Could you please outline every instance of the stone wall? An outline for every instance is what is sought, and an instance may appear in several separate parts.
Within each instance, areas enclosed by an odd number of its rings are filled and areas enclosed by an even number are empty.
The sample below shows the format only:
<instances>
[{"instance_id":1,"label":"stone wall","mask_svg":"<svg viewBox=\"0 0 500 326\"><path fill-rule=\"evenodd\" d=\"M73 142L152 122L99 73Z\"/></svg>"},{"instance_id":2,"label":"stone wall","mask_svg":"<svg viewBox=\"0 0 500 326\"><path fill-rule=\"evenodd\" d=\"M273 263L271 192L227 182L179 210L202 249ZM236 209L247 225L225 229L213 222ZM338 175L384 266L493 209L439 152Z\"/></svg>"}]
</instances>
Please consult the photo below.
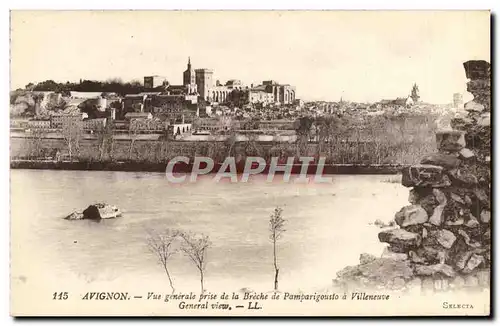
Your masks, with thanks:
<instances>
[{"instance_id":1,"label":"stone wall","mask_svg":"<svg viewBox=\"0 0 500 326\"><path fill-rule=\"evenodd\" d=\"M395 214L395 228L384 230L377 235L380 241L389 244L380 259L363 253L360 258L360 265L348 267L339 272L335 284L343 287L391 289L399 290L412 288L442 290L467 287L474 288L489 288L490 282L491 248L491 185L490 162L491 153L490 142L491 133L490 120L490 64L485 61L470 61L463 63L468 80L468 90L475 98L464 106L468 113L466 118L457 118L452 121L452 130L443 130L436 133L437 152L423 157L420 163L403 169L402 174L402 185L411 189L409 193L409 204Z\"/></svg>"}]
</instances>

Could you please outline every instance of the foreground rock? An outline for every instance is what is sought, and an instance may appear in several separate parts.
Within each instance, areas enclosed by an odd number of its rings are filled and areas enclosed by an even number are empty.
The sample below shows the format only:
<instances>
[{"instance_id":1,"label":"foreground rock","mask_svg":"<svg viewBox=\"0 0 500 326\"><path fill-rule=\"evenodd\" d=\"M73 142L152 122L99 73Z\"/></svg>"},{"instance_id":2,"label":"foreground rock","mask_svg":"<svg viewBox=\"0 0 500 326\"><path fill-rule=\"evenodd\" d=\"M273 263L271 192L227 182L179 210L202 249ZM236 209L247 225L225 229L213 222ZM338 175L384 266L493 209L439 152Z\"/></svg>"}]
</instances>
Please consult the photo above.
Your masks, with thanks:
<instances>
[{"instance_id":1,"label":"foreground rock","mask_svg":"<svg viewBox=\"0 0 500 326\"><path fill-rule=\"evenodd\" d=\"M70 220L81 220L85 219L90 220L94 220L109 219L118 217L122 215L121 211L115 206L103 203L96 203L98 204L89 205L85 210L81 211L77 211L73 212L63 219Z\"/></svg>"},{"instance_id":2,"label":"foreground rock","mask_svg":"<svg viewBox=\"0 0 500 326\"><path fill-rule=\"evenodd\" d=\"M336 286L353 288L360 287L370 288L379 286L386 287L390 287L395 284L404 283L412 278L414 273L408 261L404 261L384 258L379 258L366 263L355 266L349 266L337 273Z\"/></svg>"},{"instance_id":3,"label":"foreground rock","mask_svg":"<svg viewBox=\"0 0 500 326\"><path fill-rule=\"evenodd\" d=\"M337 284L350 287L373 287L381 289L407 289L415 287L423 291L430 290L445 291L462 288L490 287L491 246L491 131L491 115L490 64L484 61L469 61L463 64L469 79L468 90L475 98L467 104L468 116L464 118L453 118L451 127L455 130L446 129L436 133L436 146L439 152L426 155L416 164L402 169L402 185L411 188L408 199L410 205L405 206L395 214L394 222L399 228L381 231L378 235L379 241L388 244L381 258L373 260L372 256L362 255L360 265L348 267L338 273Z\"/></svg>"}]
</instances>

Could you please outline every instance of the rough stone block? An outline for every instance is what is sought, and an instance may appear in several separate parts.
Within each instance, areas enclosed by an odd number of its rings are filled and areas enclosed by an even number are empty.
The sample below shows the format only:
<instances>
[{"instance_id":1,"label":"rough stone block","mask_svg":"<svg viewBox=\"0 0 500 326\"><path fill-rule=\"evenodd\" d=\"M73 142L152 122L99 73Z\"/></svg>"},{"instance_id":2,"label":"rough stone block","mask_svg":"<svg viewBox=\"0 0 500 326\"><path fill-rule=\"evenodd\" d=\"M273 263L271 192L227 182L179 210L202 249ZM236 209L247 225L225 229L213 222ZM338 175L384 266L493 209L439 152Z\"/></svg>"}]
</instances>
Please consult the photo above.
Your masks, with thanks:
<instances>
[{"instance_id":1,"label":"rough stone block","mask_svg":"<svg viewBox=\"0 0 500 326\"><path fill-rule=\"evenodd\" d=\"M428 234L428 232L426 228L424 227L423 227L421 236L422 236L423 239L427 238Z\"/></svg>"},{"instance_id":2,"label":"rough stone block","mask_svg":"<svg viewBox=\"0 0 500 326\"><path fill-rule=\"evenodd\" d=\"M414 251L410 251L409 254L410 259L413 263L424 264L427 262L424 258L420 256Z\"/></svg>"},{"instance_id":3,"label":"rough stone block","mask_svg":"<svg viewBox=\"0 0 500 326\"><path fill-rule=\"evenodd\" d=\"M429 218L426 211L419 205L410 205L404 207L398 212L396 213L395 218L395 223L402 227L405 227L418 224L422 224L426 222Z\"/></svg>"},{"instance_id":4,"label":"rough stone block","mask_svg":"<svg viewBox=\"0 0 500 326\"><path fill-rule=\"evenodd\" d=\"M470 60L468 61L463 63L467 79L475 80L478 79L490 79L491 70L491 66L490 63L484 60Z\"/></svg>"},{"instance_id":5,"label":"rough stone block","mask_svg":"<svg viewBox=\"0 0 500 326\"><path fill-rule=\"evenodd\" d=\"M483 102L485 93L489 94L491 91L491 81L488 79L474 79L467 82L467 90L475 96L474 100L481 103Z\"/></svg>"},{"instance_id":6,"label":"rough stone block","mask_svg":"<svg viewBox=\"0 0 500 326\"><path fill-rule=\"evenodd\" d=\"M458 218L454 220L449 220L444 223L447 226L459 226L464 224L464 219L460 217L461 218Z\"/></svg>"},{"instance_id":7,"label":"rough stone block","mask_svg":"<svg viewBox=\"0 0 500 326\"><path fill-rule=\"evenodd\" d=\"M400 253L394 252L389 248L385 247L383 252L381 256L381 258L391 259L400 261L404 261L408 259L408 255L405 253Z\"/></svg>"},{"instance_id":8,"label":"rough stone block","mask_svg":"<svg viewBox=\"0 0 500 326\"><path fill-rule=\"evenodd\" d=\"M479 126L488 127L490 127L491 123L491 117L489 112L485 112L487 113L480 114L482 115L479 117L477 122Z\"/></svg>"},{"instance_id":9,"label":"rough stone block","mask_svg":"<svg viewBox=\"0 0 500 326\"><path fill-rule=\"evenodd\" d=\"M463 270L467 264L468 260L469 260L473 253L472 251L466 251L464 252L459 252L455 258L455 265L458 270Z\"/></svg>"},{"instance_id":10,"label":"rough stone block","mask_svg":"<svg viewBox=\"0 0 500 326\"><path fill-rule=\"evenodd\" d=\"M453 277L455 276L455 272L451 266L445 264L425 265L416 264L415 267L415 275L422 276L436 276L441 274L442 275L449 277Z\"/></svg>"},{"instance_id":11,"label":"rough stone block","mask_svg":"<svg viewBox=\"0 0 500 326\"><path fill-rule=\"evenodd\" d=\"M418 263L430 264L439 262L440 263L445 263L447 255L444 248L440 247L436 248L430 245L425 245L413 251L410 251L410 258L413 262Z\"/></svg>"},{"instance_id":12,"label":"rough stone block","mask_svg":"<svg viewBox=\"0 0 500 326\"><path fill-rule=\"evenodd\" d=\"M457 156L449 154L437 153L433 153L435 154L431 154L424 156L420 163L422 164L426 164L440 166L446 169L452 169L456 168L460 165L461 161Z\"/></svg>"},{"instance_id":13,"label":"rough stone block","mask_svg":"<svg viewBox=\"0 0 500 326\"><path fill-rule=\"evenodd\" d=\"M436 137L437 147L440 151L447 152L458 152L463 149L466 145L465 140L465 136L464 138L465 133L461 131L451 130L453 131L440 131L436 132Z\"/></svg>"},{"instance_id":14,"label":"rough stone block","mask_svg":"<svg viewBox=\"0 0 500 326\"><path fill-rule=\"evenodd\" d=\"M456 240L456 236L451 231L444 229L442 229L435 233L436 237L436 241L445 248L449 249L450 248L451 248Z\"/></svg>"},{"instance_id":15,"label":"rough stone block","mask_svg":"<svg viewBox=\"0 0 500 326\"><path fill-rule=\"evenodd\" d=\"M433 193L436 200L439 204L435 207L432 214L429 219L429 223L430 223L434 225L439 226L443 223L444 219L444 211L447 203L447 199L445 194L440 190L436 188L434 190L433 188Z\"/></svg>"},{"instance_id":16,"label":"rough stone block","mask_svg":"<svg viewBox=\"0 0 500 326\"><path fill-rule=\"evenodd\" d=\"M446 187L451 186L451 182L448 177L444 172L442 167L434 165L428 165L420 164L407 167L402 170L402 185L406 187Z\"/></svg>"},{"instance_id":17,"label":"rough stone block","mask_svg":"<svg viewBox=\"0 0 500 326\"><path fill-rule=\"evenodd\" d=\"M467 102L464 107L465 110L471 112L483 112L485 109L485 107L481 104L473 100Z\"/></svg>"},{"instance_id":18,"label":"rough stone block","mask_svg":"<svg viewBox=\"0 0 500 326\"><path fill-rule=\"evenodd\" d=\"M409 203L413 204L417 204L419 202L420 196L416 190L417 189L411 189L409 193L409 195L408 199Z\"/></svg>"},{"instance_id":19,"label":"rough stone block","mask_svg":"<svg viewBox=\"0 0 500 326\"><path fill-rule=\"evenodd\" d=\"M474 192L475 197L479 200L481 204L486 206L489 207L490 205L489 197L488 196L484 190L480 188L475 188L473 192Z\"/></svg>"},{"instance_id":20,"label":"rough stone block","mask_svg":"<svg viewBox=\"0 0 500 326\"><path fill-rule=\"evenodd\" d=\"M476 249L481 247L481 244L477 242L472 240L468 233L461 229L457 231L459 232L458 233L463 239L468 246L472 248L476 248Z\"/></svg>"},{"instance_id":21,"label":"rough stone block","mask_svg":"<svg viewBox=\"0 0 500 326\"><path fill-rule=\"evenodd\" d=\"M483 235L483 241L486 242L490 242L491 238L491 231L488 229Z\"/></svg>"},{"instance_id":22,"label":"rough stone block","mask_svg":"<svg viewBox=\"0 0 500 326\"><path fill-rule=\"evenodd\" d=\"M360 254L360 259L359 257L360 264L366 264L371 262L377 259L377 257L373 255L365 253L361 253L363 254Z\"/></svg>"},{"instance_id":23,"label":"rough stone block","mask_svg":"<svg viewBox=\"0 0 500 326\"><path fill-rule=\"evenodd\" d=\"M367 279L373 285L386 284L398 277L410 280L413 276L413 270L408 261L398 261L390 259L384 259L380 258L369 263L355 266L350 266L346 267L337 273L337 279L341 282L346 282L357 281L361 279Z\"/></svg>"},{"instance_id":24,"label":"rough stone block","mask_svg":"<svg viewBox=\"0 0 500 326\"><path fill-rule=\"evenodd\" d=\"M477 254L472 254L467 263L465 267L462 271L464 273L470 273L479 267L484 261L484 257L481 256Z\"/></svg>"},{"instance_id":25,"label":"rough stone block","mask_svg":"<svg viewBox=\"0 0 500 326\"><path fill-rule=\"evenodd\" d=\"M485 210L482 210L480 215L480 219L482 223L490 223L491 217L491 212L489 210L483 209Z\"/></svg>"},{"instance_id":26,"label":"rough stone block","mask_svg":"<svg viewBox=\"0 0 500 326\"><path fill-rule=\"evenodd\" d=\"M476 176L469 172L464 169L457 168L449 171L448 172L448 173L451 177L452 182L458 186L467 187L467 188L471 188L477 185L478 184L478 180Z\"/></svg>"},{"instance_id":27,"label":"rough stone block","mask_svg":"<svg viewBox=\"0 0 500 326\"><path fill-rule=\"evenodd\" d=\"M415 233L409 232L402 229L395 229L393 230L381 231L378 235L380 242L383 242L396 245L397 246L401 246L406 248L409 247L416 247L420 246L422 240L420 235Z\"/></svg>"},{"instance_id":28,"label":"rough stone block","mask_svg":"<svg viewBox=\"0 0 500 326\"><path fill-rule=\"evenodd\" d=\"M469 220L464 224L469 228L475 228L479 227L480 224L478 220L471 214L469 216Z\"/></svg>"},{"instance_id":29,"label":"rough stone block","mask_svg":"<svg viewBox=\"0 0 500 326\"><path fill-rule=\"evenodd\" d=\"M450 197L454 202L464 205L466 205L466 203L464 199L459 195L453 192L450 193Z\"/></svg>"},{"instance_id":30,"label":"rough stone block","mask_svg":"<svg viewBox=\"0 0 500 326\"><path fill-rule=\"evenodd\" d=\"M432 190L429 194L424 196L419 199L418 203L427 213L430 217L433 213L435 208L439 203L435 196Z\"/></svg>"},{"instance_id":31,"label":"rough stone block","mask_svg":"<svg viewBox=\"0 0 500 326\"><path fill-rule=\"evenodd\" d=\"M475 157L475 156L474 152L467 148L463 148L459 153L460 157L464 160L469 160Z\"/></svg>"}]
</instances>

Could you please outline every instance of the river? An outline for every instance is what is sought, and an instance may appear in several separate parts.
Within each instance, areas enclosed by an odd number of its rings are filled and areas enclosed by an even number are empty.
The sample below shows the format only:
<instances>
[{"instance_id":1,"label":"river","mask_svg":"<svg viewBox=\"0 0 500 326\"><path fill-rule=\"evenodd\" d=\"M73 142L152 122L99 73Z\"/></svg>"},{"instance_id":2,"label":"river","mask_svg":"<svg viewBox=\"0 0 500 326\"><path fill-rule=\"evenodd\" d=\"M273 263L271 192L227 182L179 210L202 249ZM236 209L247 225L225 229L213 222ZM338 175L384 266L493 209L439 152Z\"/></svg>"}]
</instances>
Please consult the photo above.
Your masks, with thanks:
<instances>
[{"instance_id":1,"label":"river","mask_svg":"<svg viewBox=\"0 0 500 326\"><path fill-rule=\"evenodd\" d=\"M170 184L162 173L91 171L11 170L11 222L13 258L16 262L16 269L11 272L14 278L28 279L33 276L60 278L70 277L85 283L102 282L106 284L134 282L155 282L169 289L165 274L147 245L148 230L171 228L186 230L208 235L213 243L208 252L205 286L207 290L224 288L230 290L248 288L260 291L272 290L273 282L272 245L269 240L268 219L276 206L282 206L287 230L278 243L278 261L280 268L280 289L316 291L329 286L337 271L346 266L356 264L360 253L366 252L379 255L384 247L377 239L378 228L369 224L379 219L387 223L401 207L407 205L408 191L398 183L386 181L396 176L374 175L334 175L332 184L300 184L277 182L267 183L263 176L252 177L249 183L214 183L211 176L200 177L198 182L176 185ZM95 202L106 202L118 206L123 212L123 217L98 223L90 221L67 221L62 218L73 210L82 209ZM169 264L176 288L183 291L196 290L199 285L197 269L180 253L173 256Z\"/></svg>"}]
</instances>

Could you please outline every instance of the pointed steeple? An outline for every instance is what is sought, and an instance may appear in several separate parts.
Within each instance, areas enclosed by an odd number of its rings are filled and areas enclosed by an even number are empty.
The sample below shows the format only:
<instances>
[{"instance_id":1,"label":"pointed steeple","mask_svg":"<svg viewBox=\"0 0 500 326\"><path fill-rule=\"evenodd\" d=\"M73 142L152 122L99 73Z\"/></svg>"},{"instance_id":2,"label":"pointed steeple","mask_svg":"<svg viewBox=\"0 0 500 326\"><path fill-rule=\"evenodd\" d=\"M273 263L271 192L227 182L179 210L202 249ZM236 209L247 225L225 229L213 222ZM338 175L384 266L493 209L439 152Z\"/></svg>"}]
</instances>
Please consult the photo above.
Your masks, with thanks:
<instances>
[{"instance_id":1,"label":"pointed steeple","mask_svg":"<svg viewBox=\"0 0 500 326\"><path fill-rule=\"evenodd\" d=\"M183 77L183 84L186 85L192 85L196 83L195 80L195 72L192 68L190 59L190 55L188 58L187 68L185 72L184 70Z\"/></svg>"}]
</instances>

